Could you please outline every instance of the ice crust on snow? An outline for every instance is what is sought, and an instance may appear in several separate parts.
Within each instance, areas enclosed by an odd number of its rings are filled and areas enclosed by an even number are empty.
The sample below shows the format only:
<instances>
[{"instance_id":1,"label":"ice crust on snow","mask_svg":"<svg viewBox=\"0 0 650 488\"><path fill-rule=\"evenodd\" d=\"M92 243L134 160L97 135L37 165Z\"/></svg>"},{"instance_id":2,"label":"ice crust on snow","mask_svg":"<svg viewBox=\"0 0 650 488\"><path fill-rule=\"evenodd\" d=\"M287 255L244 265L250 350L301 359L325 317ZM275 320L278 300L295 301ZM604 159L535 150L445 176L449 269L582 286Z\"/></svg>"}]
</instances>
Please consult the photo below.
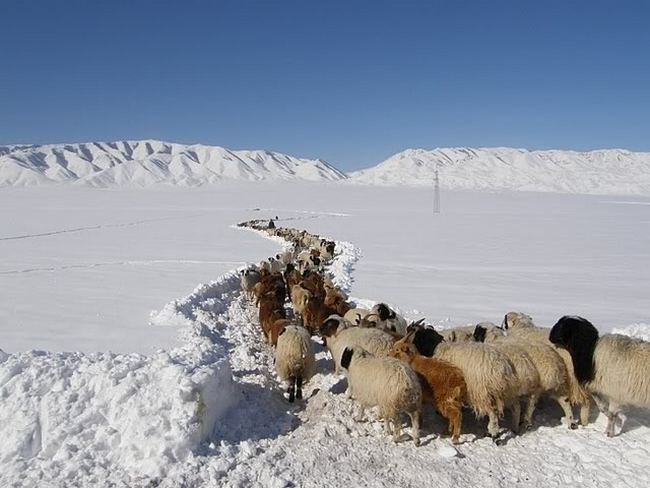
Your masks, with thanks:
<instances>
[{"instance_id":1,"label":"ice crust on snow","mask_svg":"<svg viewBox=\"0 0 650 488\"><path fill-rule=\"evenodd\" d=\"M592 194L650 195L650 153L628 151L621 149L612 149L583 152L560 150L534 151L511 148L465 148L410 149L396 154L376 166L350 173L350 181L374 185L433 186L435 173L438 168L441 189L466 189L496 191L523 191Z\"/></svg>"},{"instance_id":2,"label":"ice crust on snow","mask_svg":"<svg viewBox=\"0 0 650 488\"><path fill-rule=\"evenodd\" d=\"M141 141L99 142L92 143L21 146L0 146L0 186L28 186L59 183L72 183L94 187L132 186L145 187L161 184L191 187L231 180L257 181L262 180L294 180L327 181L345 178L344 174L324 161L299 158L267 151L232 151L218 146L186 145L150 140Z\"/></svg>"}]
</instances>

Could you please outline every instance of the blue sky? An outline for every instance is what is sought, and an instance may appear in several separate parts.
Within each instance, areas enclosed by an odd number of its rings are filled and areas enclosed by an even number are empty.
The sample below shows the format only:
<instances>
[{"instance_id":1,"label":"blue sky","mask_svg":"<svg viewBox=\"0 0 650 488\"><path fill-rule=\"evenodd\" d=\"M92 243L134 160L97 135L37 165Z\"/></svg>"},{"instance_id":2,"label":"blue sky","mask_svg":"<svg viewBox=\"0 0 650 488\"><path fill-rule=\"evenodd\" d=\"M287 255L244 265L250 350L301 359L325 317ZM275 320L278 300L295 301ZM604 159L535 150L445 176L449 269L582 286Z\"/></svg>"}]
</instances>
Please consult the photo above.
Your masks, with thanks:
<instances>
[{"instance_id":1,"label":"blue sky","mask_svg":"<svg viewBox=\"0 0 650 488\"><path fill-rule=\"evenodd\" d=\"M246 1L26 1L0 0L3 39L0 46L0 144L73 142L152 138L176 142L213 144L235 149L268 149L299 156L323 158L345 170L373 165L404 148L450 146L513 146L534 149L561 148L582 150L609 147L650 150L650 2L607 1L446 1Z\"/></svg>"}]
</instances>

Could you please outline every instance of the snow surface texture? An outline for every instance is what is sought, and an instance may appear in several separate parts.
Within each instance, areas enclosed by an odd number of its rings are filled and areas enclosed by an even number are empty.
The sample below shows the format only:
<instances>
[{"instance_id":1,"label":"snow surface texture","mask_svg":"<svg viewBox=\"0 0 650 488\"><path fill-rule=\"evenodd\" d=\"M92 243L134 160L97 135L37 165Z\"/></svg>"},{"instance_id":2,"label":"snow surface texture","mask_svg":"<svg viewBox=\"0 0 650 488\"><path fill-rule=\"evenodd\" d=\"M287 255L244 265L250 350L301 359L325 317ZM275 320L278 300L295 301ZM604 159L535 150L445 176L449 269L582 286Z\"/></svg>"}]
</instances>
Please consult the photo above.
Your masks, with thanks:
<instances>
[{"instance_id":1,"label":"snow surface texture","mask_svg":"<svg viewBox=\"0 0 650 488\"><path fill-rule=\"evenodd\" d=\"M351 173L350 181L375 185L433 186L435 171L439 169L440 187L446 189L469 189L493 191L505 190L592 194L650 195L650 154L617 149L582 152L555 150L541 151L507 148L438 148L434 150L410 149L397 154L374 167Z\"/></svg>"},{"instance_id":2,"label":"snow surface texture","mask_svg":"<svg viewBox=\"0 0 650 488\"><path fill-rule=\"evenodd\" d=\"M0 146L0 186L27 186L60 183L71 183L96 187L132 186L145 187L162 185L193 186L231 181L286 180L341 181L378 185L432 186L435 170L439 170L441 187L445 189L466 189L496 191L508 190L592 194L650 195L650 154L617 149L582 152L559 150L537 151L509 148L439 148L432 150L410 149L397 154L376 166L346 175L324 161L303 159L266 151L232 151L218 146L190 145L145 140L102 143Z\"/></svg>"},{"instance_id":3,"label":"snow surface texture","mask_svg":"<svg viewBox=\"0 0 650 488\"><path fill-rule=\"evenodd\" d=\"M451 446L448 439L437 437L446 424L430 410L425 411L421 448L406 440L396 445L383 434L382 426L372 414L368 422L358 423L352 419L354 403L344 395L346 381L331 374L332 364L323 349L317 345L317 373L305 387L305 402L288 405L273 372L273 351L262 341L255 309L239 292L236 270L166 306L151 319L160 325L167 321L187 323L186 345L148 357L138 355L25 353L7 355L0 352L0 434L6 442L0 446L0 486L230 486L234 487L463 486L619 486L646 487L650 482L647 466L650 458L650 417L643 411L631 413L620 436L610 440L603 434L604 418L593 415L594 424L571 432L560 423L558 410L551 402L540 405L533 430L497 448L485 435L485 425L465 415L460 446ZM358 253L352 245L338 242L335 263L330 269L339 283L349 283Z\"/></svg>"},{"instance_id":4,"label":"snow surface texture","mask_svg":"<svg viewBox=\"0 0 650 488\"><path fill-rule=\"evenodd\" d=\"M107 143L68 144L33 146L0 146L0 186L25 186L69 182L96 187L127 186L146 187L157 184L196 186L228 180L254 181L271 179L324 181L345 178L344 174L322 160L308 160L266 151L232 151L218 146L184 145L151 140L147 141L126 141Z\"/></svg>"}]
</instances>

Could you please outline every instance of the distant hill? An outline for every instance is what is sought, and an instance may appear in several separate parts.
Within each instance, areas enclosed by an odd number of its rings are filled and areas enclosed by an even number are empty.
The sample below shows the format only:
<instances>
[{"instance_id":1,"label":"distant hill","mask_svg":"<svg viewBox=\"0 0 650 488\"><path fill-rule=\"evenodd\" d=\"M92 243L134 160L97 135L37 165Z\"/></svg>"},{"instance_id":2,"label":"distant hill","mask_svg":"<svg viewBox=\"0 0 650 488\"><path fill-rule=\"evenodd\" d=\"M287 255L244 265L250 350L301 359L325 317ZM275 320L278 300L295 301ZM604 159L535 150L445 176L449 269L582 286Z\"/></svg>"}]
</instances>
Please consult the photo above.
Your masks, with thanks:
<instances>
[{"instance_id":1,"label":"distant hill","mask_svg":"<svg viewBox=\"0 0 650 488\"><path fill-rule=\"evenodd\" d=\"M596 194L650 195L650 153L633 152L617 149L582 152L558 150L536 151L508 148L438 148L433 150L411 149L398 153L376 166L349 174L350 181L374 185L394 185L429 186L433 184L435 171L438 167L441 187L454 189L504 190Z\"/></svg>"},{"instance_id":2,"label":"distant hill","mask_svg":"<svg viewBox=\"0 0 650 488\"><path fill-rule=\"evenodd\" d=\"M294 180L327 181L343 179L346 175L324 161L304 159L267 151L232 151L221 147L200 145L186 145L149 140L99 143L0 146L0 186L24 186L59 183L71 183L96 187L130 186L145 187L157 184L192 186L216 183L226 180Z\"/></svg>"}]
</instances>

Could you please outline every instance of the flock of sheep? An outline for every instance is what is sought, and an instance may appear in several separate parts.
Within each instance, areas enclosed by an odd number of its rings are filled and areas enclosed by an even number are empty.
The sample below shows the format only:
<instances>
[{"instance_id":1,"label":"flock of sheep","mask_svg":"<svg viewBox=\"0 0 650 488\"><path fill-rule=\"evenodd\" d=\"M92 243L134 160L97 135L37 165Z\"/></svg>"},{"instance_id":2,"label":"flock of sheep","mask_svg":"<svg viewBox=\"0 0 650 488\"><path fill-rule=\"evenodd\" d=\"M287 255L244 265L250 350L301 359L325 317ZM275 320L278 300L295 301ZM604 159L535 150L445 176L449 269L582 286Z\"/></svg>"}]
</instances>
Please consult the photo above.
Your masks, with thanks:
<instances>
[{"instance_id":1,"label":"flock of sheep","mask_svg":"<svg viewBox=\"0 0 650 488\"><path fill-rule=\"evenodd\" d=\"M469 407L478 418L488 417L487 433L500 445L503 441L499 422L506 408L511 412L513 433L532 427L535 408L540 397L548 397L559 403L570 430L579 427L572 408L579 407L579 421L584 427L589 421L591 398L607 417L607 436L614 436L622 405L650 407L650 343L616 334L599 335L597 329L585 318L564 315L551 329L536 326L528 315L517 312L506 313L501 327L487 321L476 325L439 331L418 321L410 324L383 302L368 310L354 307L327 274L325 266L334 258L335 243L304 231L277 227L271 222L255 220L239 224L283 238L292 244L292 248L241 272L242 291L258 306L259 322L265 340L275 348L275 365L278 376L288 383L289 402L302 398L302 385L313 375L315 362L312 336L319 335L332 356L336 373L346 373L348 381L348 393L359 405L358 421L362 419L365 408L378 407L379 417L384 419L385 431L397 441L401 436L401 414L406 413L411 420L411 436L418 446L422 404L428 402L448 421L452 442L457 443L461 432L463 407ZM292 318L287 317L286 300L291 302Z\"/></svg>"}]
</instances>

